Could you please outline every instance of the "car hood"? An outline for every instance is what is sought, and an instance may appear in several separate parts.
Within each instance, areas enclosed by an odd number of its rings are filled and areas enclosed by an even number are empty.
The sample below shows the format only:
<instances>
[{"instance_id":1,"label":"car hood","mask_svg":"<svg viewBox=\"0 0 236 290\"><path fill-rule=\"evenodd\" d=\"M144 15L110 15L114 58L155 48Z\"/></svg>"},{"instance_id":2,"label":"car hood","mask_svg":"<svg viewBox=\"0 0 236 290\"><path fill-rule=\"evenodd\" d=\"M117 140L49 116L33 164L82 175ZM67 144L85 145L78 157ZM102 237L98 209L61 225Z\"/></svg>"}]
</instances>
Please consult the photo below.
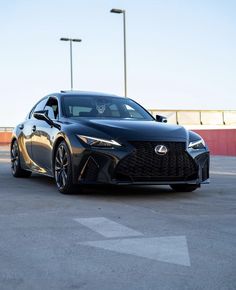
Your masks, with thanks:
<instances>
[{"instance_id":1,"label":"car hood","mask_svg":"<svg viewBox=\"0 0 236 290\"><path fill-rule=\"evenodd\" d=\"M143 121L127 120L95 119L83 120L79 120L74 120L74 127L78 128L80 134L89 135L95 137L100 137L104 138L108 136L116 140L121 139L131 140L162 141L186 141L188 138L188 132L183 126L161 123L154 121ZM80 124L79 129L77 124Z\"/></svg>"}]
</instances>

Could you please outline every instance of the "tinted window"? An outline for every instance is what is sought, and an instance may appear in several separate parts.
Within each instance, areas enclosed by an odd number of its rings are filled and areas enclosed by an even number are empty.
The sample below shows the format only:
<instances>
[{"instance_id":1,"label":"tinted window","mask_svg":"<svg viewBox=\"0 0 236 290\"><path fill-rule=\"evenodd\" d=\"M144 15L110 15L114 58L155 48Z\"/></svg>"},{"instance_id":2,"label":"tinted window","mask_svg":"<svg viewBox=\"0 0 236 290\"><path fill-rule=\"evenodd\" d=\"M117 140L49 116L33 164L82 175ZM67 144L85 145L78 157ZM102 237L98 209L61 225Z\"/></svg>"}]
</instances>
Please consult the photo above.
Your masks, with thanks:
<instances>
[{"instance_id":1,"label":"tinted window","mask_svg":"<svg viewBox=\"0 0 236 290\"><path fill-rule=\"evenodd\" d=\"M52 119L57 119L58 117L58 103L57 99L56 99L52 97L50 98L49 98L44 108L44 110L47 110L48 117Z\"/></svg>"},{"instance_id":2,"label":"tinted window","mask_svg":"<svg viewBox=\"0 0 236 290\"><path fill-rule=\"evenodd\" d=\"M143 120L153 120L152 116L140 106L132 100L126 98L97 96L78 96L63 96L62 101L62 107L63 113L66 117L77 118L83 117L96 118L115 118Z\"/></svg>"}]
</instances>

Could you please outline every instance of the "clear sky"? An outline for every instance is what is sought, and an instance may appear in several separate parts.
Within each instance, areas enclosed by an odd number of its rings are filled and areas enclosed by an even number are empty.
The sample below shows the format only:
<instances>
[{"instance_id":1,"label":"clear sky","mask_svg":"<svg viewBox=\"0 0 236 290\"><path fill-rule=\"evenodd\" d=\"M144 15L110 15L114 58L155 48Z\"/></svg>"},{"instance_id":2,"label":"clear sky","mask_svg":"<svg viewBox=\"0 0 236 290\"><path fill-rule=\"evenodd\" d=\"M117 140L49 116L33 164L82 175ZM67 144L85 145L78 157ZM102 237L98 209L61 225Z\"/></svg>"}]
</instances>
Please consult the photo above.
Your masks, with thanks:
<instances>
[{"instance_id":1,"label":"clear sky","mask_svg":"<svg viewBox=\"0 0 236 290\"><path fill-rule=\"evenodd\" d=\"M49 93L70 88L69 43L59 41L60 37L82 38L82 43L74 43L74 89L107 92L123 95L123 44L122 15L109 13L111 8L126 9L127 31L127 59L128 81L128 96L138 101L147 108L174 109L236 109L236 0L85 0L0 0L0 109L0 126L13 126L22 120L37 100Z\"/></svg>"}]
</instances>

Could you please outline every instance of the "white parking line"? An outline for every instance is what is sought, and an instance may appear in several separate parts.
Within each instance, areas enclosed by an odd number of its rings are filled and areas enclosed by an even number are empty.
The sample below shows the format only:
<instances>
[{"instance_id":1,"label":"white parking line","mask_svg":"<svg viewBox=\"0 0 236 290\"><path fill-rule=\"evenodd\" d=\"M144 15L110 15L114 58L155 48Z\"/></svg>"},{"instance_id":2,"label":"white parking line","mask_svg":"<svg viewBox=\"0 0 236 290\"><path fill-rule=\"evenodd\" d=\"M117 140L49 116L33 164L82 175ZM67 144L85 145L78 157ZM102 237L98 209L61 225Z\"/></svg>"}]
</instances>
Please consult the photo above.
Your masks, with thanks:
<instances>
[{"instance_id":1,"label":"white parking line","mask_svg":"<svg viewBox=\"0 0 236 290\"><path fill-rule=\"evenodd\" d=\"M115 222L103 217L97 217L93 218L75 218L74 220L85 226L98 233L108 238L128 237L137 236L143 236L143 234L137 231L125 226Z\"/></svg>"},{"instance_id":2,"label":"white parking line","mask_svg":"<svg viewBox=\"0 0 236 290\"><path fill-rule=\"evenodd\" d=\"M9 163L10 161L10 159L8 158L0 158L0 162L5 163Z\"/></svg>"},{"instance_id":3,"label":"white parking line","mask_svg":"<svg viewBox=\"0 0 236 290\"><path fill-rule=\"evenodd\" d=\"M236 172L232 172L218 171L210 171L210 174L221 175L231 175L236 176Z\"/></svg>"}]
</instances>

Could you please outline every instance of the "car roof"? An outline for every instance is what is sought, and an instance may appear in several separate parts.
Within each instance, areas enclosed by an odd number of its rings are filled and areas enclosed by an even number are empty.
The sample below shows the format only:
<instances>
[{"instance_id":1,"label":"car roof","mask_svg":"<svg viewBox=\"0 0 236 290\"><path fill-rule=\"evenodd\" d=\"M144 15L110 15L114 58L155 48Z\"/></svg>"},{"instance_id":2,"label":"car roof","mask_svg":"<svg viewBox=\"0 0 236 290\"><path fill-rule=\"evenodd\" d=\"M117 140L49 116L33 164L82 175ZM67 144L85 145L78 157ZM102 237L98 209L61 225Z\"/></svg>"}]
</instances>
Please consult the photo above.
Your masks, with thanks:
<instances>
[{"instance_id":1,"label":"car roof","mask_svg":"<svg viewBox=\"0 0 236 290\"><path fill-rule=\"evenodd\" d=\"M125 97L114 95L116 94L110 94L99 92L84 91L72 90L63 90L59 93L56 94L59 96L74 96L72 95L77 96L94 96L94 97L98 96L111 97L123 98Z\"/></svg>"}]
</instances>

